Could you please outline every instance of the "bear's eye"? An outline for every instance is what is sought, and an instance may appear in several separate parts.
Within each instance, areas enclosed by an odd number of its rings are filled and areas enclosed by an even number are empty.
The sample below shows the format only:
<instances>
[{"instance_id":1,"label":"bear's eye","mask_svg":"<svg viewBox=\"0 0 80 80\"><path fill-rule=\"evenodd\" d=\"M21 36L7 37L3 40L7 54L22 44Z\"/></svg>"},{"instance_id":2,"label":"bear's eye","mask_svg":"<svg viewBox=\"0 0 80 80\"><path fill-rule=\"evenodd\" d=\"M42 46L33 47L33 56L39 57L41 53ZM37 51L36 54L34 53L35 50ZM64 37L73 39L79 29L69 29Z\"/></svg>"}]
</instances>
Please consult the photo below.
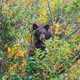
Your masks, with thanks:
<instances>
[{"instance_id":1,"label":"bear's eye","mask_svg":"<svg viewBox=\"0 0 80 80\"><path fill-rule=\"evenodd\" d=\"M43 29L43 30L37 32L40 34L45 34L46 36L47 31Z\"/></svg>"}]
</instances>

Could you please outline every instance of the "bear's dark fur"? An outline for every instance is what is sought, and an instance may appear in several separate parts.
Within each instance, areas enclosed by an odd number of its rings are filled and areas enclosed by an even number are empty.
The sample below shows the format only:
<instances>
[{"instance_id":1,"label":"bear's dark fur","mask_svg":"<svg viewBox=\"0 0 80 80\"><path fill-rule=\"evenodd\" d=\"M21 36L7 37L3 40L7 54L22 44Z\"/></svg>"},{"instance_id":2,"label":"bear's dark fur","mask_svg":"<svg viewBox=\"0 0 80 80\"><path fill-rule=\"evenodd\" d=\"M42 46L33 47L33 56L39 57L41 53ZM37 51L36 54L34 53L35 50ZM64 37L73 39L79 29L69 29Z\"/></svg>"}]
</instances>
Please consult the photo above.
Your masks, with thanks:
<instances>
[{"instance_id":1,"label":"bear's dark fur","mask_svg":"<svg viewBox=\"0 0 80 80\"><path fill-rule=\"evenodd\" d=\"M33 28L34 34L33 34L35 42L34 40L34 42L35 48L39 48L44 49L45 48L44 41L48 39L52 36L52 32L49 26L50 25L43 25L45 26L41 25L33 24Z\"/></svg>"}]
</instances>

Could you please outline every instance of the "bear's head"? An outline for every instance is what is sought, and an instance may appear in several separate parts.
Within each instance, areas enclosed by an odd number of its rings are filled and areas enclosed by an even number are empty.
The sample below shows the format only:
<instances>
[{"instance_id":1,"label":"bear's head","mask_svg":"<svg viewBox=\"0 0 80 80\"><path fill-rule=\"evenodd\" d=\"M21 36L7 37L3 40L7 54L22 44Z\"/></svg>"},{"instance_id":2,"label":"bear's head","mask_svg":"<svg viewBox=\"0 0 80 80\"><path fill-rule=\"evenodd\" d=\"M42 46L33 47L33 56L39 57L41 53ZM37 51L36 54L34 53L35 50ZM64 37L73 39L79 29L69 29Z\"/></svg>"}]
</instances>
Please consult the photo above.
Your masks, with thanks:
<instances>
[{"instance_id":1,"label":"bear's head","mask_svg":"<svg viewBox=\"0 0 80 80\"><path fill-rule=\"evenodd\" d=\"M38 48L43 48L44 46L44 41L48 39L52 36L52 32L49 26L50 25L43 25L45 26L41 25L33 24L33 28L35 41L35 47Z\"/></svg>"}]
</instances>

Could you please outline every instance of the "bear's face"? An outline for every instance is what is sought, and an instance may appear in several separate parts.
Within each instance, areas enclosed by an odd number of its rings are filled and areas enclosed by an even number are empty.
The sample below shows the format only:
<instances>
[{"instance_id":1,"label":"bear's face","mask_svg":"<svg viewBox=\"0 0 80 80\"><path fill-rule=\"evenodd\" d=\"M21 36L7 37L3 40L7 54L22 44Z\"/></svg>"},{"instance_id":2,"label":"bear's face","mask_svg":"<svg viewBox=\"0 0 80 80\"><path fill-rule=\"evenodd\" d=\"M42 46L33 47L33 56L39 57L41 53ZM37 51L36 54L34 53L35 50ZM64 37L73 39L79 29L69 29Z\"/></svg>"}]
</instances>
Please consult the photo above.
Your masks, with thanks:
<instances>
[{"instance_id":1,"label":"bear's face","mask_svg":"<svg viewBox=\"0 0 80 80\"><path fill-rule=\"evenodd\" d=\"M50 29L49 26L50 25L40 26L36 24L33 24L33 30L35 30L34 35L36 39L42 41L46 39L49 39L50 38L52 34Z\"/></svg>"},{"instance_id":2,"label":"bear's face","mask_svg":"<svg viewBox=\"0 0 80 80\"><path fill-rule=\"evenodd\" d=\"M49 39L52 35L51 28L50 30L49 25L42 26L35 24L33 24L34 35L36 42L35 43L35 47L38 48L42 48L44 44L43 42L45 42L43 41Z\"/></svg>"}]
</instances>

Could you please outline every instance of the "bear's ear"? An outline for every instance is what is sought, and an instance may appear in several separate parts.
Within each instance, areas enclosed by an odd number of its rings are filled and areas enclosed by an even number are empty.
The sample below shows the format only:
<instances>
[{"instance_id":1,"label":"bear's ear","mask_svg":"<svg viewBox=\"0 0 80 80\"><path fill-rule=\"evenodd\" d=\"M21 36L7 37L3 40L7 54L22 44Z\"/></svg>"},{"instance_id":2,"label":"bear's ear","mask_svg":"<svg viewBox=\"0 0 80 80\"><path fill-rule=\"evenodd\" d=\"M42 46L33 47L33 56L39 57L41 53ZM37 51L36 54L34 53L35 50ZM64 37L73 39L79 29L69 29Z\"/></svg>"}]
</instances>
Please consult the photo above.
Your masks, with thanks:
<instances>
[{"instance_id":1,"label":"bear's ear","mask_svg":"<svg viewBox=\"0 0 80 80\"><path fill-rule=\"evenodd\" d=\"M33 30L36 30L38 27L38 25L34 23L33 26Z\"/></svg>"},{"instance_id":2,"label":"bear's ear","mask_svg":"<svg viewBox=\"0 0 80 80\"><path fill-rule=\"evenodd\" d=\"M49 25L48 24L43 27L47 30L49 29Z\"/></svg>"}]
</instances>

